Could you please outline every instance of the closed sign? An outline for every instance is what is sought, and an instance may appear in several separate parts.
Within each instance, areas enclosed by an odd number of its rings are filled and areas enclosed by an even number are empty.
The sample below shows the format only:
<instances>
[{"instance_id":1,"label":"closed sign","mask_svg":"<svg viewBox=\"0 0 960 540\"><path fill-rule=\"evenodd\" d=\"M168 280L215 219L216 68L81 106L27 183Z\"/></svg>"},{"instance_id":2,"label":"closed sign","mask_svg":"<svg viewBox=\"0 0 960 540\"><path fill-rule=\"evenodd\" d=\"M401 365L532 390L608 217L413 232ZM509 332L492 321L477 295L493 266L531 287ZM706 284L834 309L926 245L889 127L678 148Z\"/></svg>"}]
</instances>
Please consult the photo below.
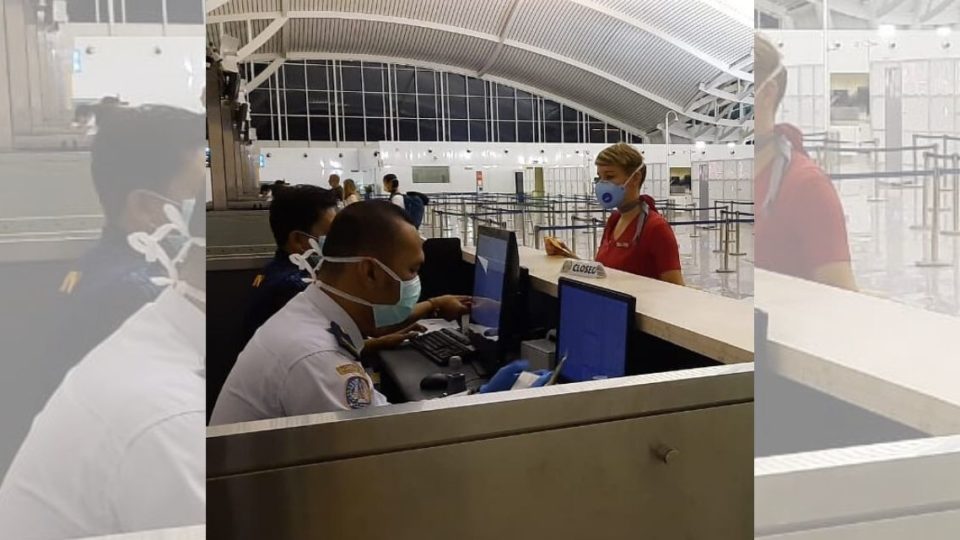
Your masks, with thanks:
<instances>
[{"instance_id":1,"label":"closed sign","mask_svg":"<svg viewBox=\"0 0 960 540\"><path fill-rule=\"evenodd\" d=\"M601 263L593 261L582 261L570 259L565 261L561 271L562 274L574 275L582 277L599 278L606 278L606 271Z\"/></svg>"}]
</instances>

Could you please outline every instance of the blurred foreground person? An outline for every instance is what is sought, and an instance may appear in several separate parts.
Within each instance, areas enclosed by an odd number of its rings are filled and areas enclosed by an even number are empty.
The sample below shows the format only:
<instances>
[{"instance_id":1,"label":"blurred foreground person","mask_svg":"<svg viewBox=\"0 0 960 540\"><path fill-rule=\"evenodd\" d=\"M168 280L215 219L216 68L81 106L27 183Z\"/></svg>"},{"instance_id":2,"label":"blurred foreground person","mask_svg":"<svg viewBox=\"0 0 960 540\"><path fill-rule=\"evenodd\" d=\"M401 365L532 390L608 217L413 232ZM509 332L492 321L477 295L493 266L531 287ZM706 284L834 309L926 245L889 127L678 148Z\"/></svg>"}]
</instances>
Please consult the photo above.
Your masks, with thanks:
<instances>
[{"instance_id":1,"label":"blurred foreground person","mask_svg":"<svg viewBox=\"0 0 960 540\"><path fill-rule=\"evenodd\" d=\"M85 537L200 524L205 521L205 212L194 213L189 224L184 220L183 209L168 203L163 209L168 221L151 233L139 232L128 235L129 245L149 262L158 264L167 274L151 279L162 291L154 302L146 304L71 369L34 422L0 488L0 531L3 537L24 540L50 540Z\"/></svg>"}]
</instances>

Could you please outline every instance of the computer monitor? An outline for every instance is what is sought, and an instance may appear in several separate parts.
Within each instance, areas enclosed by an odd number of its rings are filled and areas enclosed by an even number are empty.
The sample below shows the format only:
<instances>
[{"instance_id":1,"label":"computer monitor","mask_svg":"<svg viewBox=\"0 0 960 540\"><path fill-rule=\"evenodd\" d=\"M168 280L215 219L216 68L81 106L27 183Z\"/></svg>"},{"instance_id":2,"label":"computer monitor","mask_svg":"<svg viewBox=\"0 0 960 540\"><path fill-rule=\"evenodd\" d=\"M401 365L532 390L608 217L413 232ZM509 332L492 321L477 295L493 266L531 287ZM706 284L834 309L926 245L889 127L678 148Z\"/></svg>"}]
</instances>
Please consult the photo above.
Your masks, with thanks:
<instances>
[{"instance_id":1,"label":"computer monitor","mask_svg":"<svg viewBox=\"0 0 960 540\"><path fill-rule=\"evenodd\" d=\"M479 345L481 361L487 369L494 369L503 363L507 352L518 345L520 332L519 326L521 319L517 313L520 308L519 294L520 282L519 256L516 237L514 232L480 226L478 232L475 261L470 329Z\"/></svg>"},{"instance_id":2,"label":"computer monitor","mask_svg":"<svg viewBox=\"0 0 960 540\"><path fill-rule=\"evenodd\" d=\"M560 309L556 356L558 362L566 355L566 360L559 378L566 382L578 382L604 378L621 377L628 374L631 336L635 321L635 297L582 282L561 278L558 287L558 297Z\"/></svg>"}]
</instances>

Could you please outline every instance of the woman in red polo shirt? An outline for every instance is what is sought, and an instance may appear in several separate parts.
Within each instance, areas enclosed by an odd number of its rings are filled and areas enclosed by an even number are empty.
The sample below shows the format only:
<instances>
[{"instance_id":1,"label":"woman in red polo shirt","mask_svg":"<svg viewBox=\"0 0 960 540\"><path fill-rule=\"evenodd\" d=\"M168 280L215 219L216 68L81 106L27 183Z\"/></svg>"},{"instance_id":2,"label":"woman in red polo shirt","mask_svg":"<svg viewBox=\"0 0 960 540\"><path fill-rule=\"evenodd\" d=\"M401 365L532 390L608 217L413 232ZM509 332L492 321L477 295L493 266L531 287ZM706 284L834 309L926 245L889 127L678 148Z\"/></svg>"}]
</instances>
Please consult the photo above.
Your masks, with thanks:
<instances>
[{"instance_id":1,"label":"woman in red polo shirt","mask_svg":"<svg viewBox=\"0 0 960 540\"><path fill-rule=\"evenodd\" d=\"M777 49L768 39L758 33L755 42L755 77L758 82L755 92L755 196L757 203L755 234L756 267L850 290L858 289L852 268L843 205L830 179L804 149L802 133L790 124L776 124L776 113L784 96L788 76Z\"/></svg>"},{"instance_id":2,"label":"woman in red polo shirt","mask_svg":"<svg viewBox=\"0 0 960 540\"><path fill-rule=\"evenodd\" d=\"M608 267L683 286L678 244L675 235L666 220L659 214L651 197L640 193L646 174L646 170L642 155L629 144L621 143L606 147L595 159L598 177L595 187L598 202L606 209L613 211L608 219L595 259ZM545 244L548 255L571 256L572 252L561 242L552 239Z\"/></svg>"}]
</instances>

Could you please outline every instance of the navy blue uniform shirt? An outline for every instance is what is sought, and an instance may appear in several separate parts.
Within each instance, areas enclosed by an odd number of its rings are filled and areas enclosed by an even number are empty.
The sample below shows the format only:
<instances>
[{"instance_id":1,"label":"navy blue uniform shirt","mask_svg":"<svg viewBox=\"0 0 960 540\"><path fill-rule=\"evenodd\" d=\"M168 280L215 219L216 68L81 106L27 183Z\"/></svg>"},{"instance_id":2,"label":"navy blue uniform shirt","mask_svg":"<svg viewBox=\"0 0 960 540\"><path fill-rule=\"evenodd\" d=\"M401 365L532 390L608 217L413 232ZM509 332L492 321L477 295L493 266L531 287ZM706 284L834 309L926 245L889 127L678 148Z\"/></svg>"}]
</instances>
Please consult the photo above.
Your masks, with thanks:
<instances>
[{"instance_id":1,"label":"navy blue uniform shirt","mask_svg":"<svg viewBox=\"0 0 960 540\"><path fill-rule=\"evenodd\" d=\"M128 245L126 232L105 228L97 244L68 268L54 301L53 327L54 331L49 342L51 354L46 355L52 388L59 383L68 370L108 337L124 322L144 305L156 299L162 288L152 283L151 277L166 275L161 265L146 262L144 255L135 251Z\"/></svg>"},{"instance_id":2,"label":"navy blue uniform shirt","mask_svg":"<svg viewBox=\"0 0 960 540\"><path fill-rule=\"evenodd\" d=\"M252 337L257 329L299 293L306 289L307 285L302 279L309 276L296 265L289 260L289 255L283 249L278 249L274 257L262 270L256 277L252 285L254 289L251 295L250 302L244 321L242 340L242 349Z\"/></svg>"}]
</instances>

